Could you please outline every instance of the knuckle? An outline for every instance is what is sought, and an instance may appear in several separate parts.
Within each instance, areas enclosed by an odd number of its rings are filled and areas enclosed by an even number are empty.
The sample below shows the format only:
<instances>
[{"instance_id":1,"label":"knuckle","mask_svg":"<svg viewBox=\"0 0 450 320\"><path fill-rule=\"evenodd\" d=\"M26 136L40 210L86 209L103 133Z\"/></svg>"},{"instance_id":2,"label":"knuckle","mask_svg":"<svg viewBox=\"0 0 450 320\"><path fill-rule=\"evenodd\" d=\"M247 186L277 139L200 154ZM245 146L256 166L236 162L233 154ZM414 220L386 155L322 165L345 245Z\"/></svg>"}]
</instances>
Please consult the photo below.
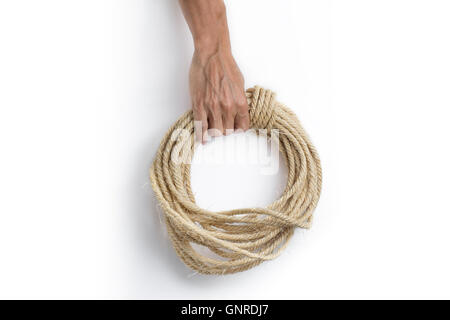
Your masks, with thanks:
<instances>
[{"instance_id":1,"label":"knuckle","mask_svg":"<svg viewBox=\"0 0 450 320\"><path fill-rule=\"evenodd\" d=\"M218 119L220 115L219 113L215 112L211 112L208 117L211 122L211 123L215 123Z\"/></svg>"},{"instance_id":2,"label":"knuckle","mask_svg":"<svg viewBox=\"0 0 450 320\"><path fill-rule=\"evenodd\" d=\"M219 105L218 101L214 100L212 100L208 103L208 107L214 114L214 112L218 112L220 108L219 109Z\"/></svg>"},{"instance_id":3,"label":"knuckle","mask_svg":"<svg viewBox=\"0 0 450 320\"><path fill-rule=\"evenodd\" d=\"M209 106L218 104L218 100L214 95L210 95L212 96L208 96L205 100L205 103Z\"/></svg>"},{"instance_id":4,"label":"knuckle","mask_svg":"<svg viewBox=\"0 0 450 320\"><path fill-rule=\"evenodd\" d=\"M194 103L192 106L193 111L196 113L200 113L203 109L203 104L201 103Z\"/></svg>"},{"instance_id":5,"label":"knuckle","mask_svg":"<svg viewBox=\"0 0 450 320\"><path fill-rule=\"evenodd\" d=\"M229 113L233 113L235 108L234 104L231 102L226 100L224 101L223 101L221 105L222 105L222 108L224 112Z\"/></svg>"},{"instance_id":6,"label":"knuckle","mask_svg":"<svg viewBox=\"0 0 450 320\"><path fill-rule=\"evenodd\" d=\"M237 104L237 106L239 110L239 112L246 112L248 109L248 105L246 100L244 100L240 99Z\"/></svg>"},{"instance_id":7,"label":"knuckle","mask_svg":"<svg viewBox=\"0 0 450 320\"><path fill-rule=\"evenodd\" d=\"M208 125L207 121L202 121L202 130L204 131L208 129Z\"/></svg>"},{"instance_id":8,"label":"knuckle","mask_svg":"<svg viewBox=\"0 0 450 320\"><path fill-rule=\"evenodd\" d=\"M222 111L219 105L217 104L215 105L213 105L211 109L212 115L214 118L215 119L221 118L222 112Z\"/></svg>"}]
</instances>

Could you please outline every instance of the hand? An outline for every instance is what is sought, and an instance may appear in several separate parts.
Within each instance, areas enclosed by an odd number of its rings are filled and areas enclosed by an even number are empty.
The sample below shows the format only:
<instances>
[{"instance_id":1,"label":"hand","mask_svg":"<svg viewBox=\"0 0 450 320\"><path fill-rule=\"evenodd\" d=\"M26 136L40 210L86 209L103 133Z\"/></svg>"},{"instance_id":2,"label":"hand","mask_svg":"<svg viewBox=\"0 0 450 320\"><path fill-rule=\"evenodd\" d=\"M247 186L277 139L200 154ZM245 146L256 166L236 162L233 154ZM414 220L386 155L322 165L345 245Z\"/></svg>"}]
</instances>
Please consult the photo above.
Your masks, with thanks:
<instances>
[{"instance_id":1,"label":"hand","mask_svg":"<svg viewBox=\"0 0 450 320\"><path fill-rule=\"evenodd\" d=\"M195 51L190 70L190 90L195 121L201 121L201 131L197 122L196 140L204 142L207 141L209 135L216 136L223 134L227 134L239 129L246 131L249 127L249 119L248 106L245 94L244 83L243 77L229 49L217 49L213 50Z\"/></svg>"},{"instance_id":2,"label":"hand","mask_svg":"<svg viewBox=\"0 0 450 320\"><path fill-rule=\"evenodd\" d=\"M244 89L244 81L241 73L232 55L226 15L226 9L223 0L179 0L182 10L193 36L195 50L190 71L190 89L194 119L201 123L200 128L196 122L196 140L204 142L208 139L207 131L214 136L229 133L236 129L246 130L249 126L249 120L248 107Z\"/></svg>"}]
</instances>

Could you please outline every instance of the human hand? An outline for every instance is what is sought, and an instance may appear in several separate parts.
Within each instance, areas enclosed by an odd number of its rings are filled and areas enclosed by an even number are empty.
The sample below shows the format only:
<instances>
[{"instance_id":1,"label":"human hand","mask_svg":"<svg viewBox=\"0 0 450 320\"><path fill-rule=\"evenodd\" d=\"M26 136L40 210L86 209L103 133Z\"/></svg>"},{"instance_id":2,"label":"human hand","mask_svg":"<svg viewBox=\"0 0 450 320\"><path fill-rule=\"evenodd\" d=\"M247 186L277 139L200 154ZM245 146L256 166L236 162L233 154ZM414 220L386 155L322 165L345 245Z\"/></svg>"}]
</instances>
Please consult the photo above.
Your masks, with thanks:
<instances>
[{"instance_id":1,"label":"human hand","mask_svg":"<svg viewBox=\"0 0 450 320\"><path fill-rule=\"evenodd\" d=\"M217 48L211 51L207 50L201 51L196 50L193 57L190 72L190 89L194 119L197 123L196 140L206 142L210 136L218 136L222 134L229 134L235 130L247 130L249 126L249 119L248 106L245 94L244 81L243 77L232 55L230 50L226 49ZM199 129L201 122L201 131Z\"/></svg>"},{"instance_id":2,"label":"human hand","mask_svg":"<svg viewBox=\"0 0 450 320\"><path fill-rule=\"evenodd\" d=\"M223 0L179 0L184 15L191 31L193 37L195 49L190 70L190 91L196 130L196 140L204 142L208 140L208 133L213 136L228 134L237 129L247 130L249 126L249 117L243 77L232 55L226 15L226 9Z\"/></svg>"}]
</instances>

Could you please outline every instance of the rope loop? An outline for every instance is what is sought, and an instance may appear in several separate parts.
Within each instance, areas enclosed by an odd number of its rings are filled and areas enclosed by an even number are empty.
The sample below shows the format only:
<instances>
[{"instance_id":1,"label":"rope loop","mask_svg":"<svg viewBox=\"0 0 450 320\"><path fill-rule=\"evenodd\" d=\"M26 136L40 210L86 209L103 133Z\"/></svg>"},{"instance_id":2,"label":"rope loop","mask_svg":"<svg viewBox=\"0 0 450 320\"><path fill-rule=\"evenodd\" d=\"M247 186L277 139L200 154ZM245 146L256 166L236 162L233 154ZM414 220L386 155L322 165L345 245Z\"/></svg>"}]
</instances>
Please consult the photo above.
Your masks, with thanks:
<instances>
[{"instance_id":1,"label":"rope loop","mask_svg":"<svg viewBox=\"0 0 450 320\"><path fill-rule=\"evenodd\" d=\"M262 129L266 129L270 133L273 128L275 122L277 117L277 110L275 107L275 93L269 90L264 89L256 85L255 87L247 91L247 100L249 105L251 125L252 128Z\"/></svg>"},{"instance_id":2,"label":"rope loop","mask_svg":"<svg viewBox=\"0 0 450 320\"><path fill-rule=\"evenodd\" d=\"M164 212L167 230L176 252L183 262L192 269L203 274L228 274L247 270L265 261L276 258L284 249L296 228L311 228L313 212L317 205L321 193L322 175L320 160L316 150L294 113L276 100L273 92L257 86L246 91L249 107L251 127L255 129L267 129L269 134L272 129L278 129L280 150L285 159L288 171L287 184L281 197L266 208L247 208L216 212L206 210L197 206L190 184L190 161L174 161L174 159L191 160L194 150L194 127L192 111L188 111L177 120L162 140L150 170L151 185ZM199 246L206 247L213 255L203 253Z\"/></svg>"}]
</instances>

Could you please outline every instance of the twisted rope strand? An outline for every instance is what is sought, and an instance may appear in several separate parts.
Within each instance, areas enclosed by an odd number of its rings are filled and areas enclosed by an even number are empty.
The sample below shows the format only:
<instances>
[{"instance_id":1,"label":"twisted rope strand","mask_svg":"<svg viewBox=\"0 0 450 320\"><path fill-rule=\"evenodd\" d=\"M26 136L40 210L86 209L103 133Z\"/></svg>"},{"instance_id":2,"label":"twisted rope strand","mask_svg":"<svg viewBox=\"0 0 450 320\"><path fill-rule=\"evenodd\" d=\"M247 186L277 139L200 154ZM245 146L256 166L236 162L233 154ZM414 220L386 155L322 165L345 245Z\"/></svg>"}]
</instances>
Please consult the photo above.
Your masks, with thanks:
<instances>
[{"instance_id":1,"label":"twisted rope strand","mask_svg":"<svg viewBox=\"0 0 450 320\"><path fill-rule=\"evenodd\" d=\"M288 168L288 179L282 196L266 208L248 208L214 212L198 207L190 185L190 164L194 151L194 128L192 111L186 112L172 125L161 142L150 171L150 178L153 190L165 214L165 219L169 236L178 255L188 267L202 274L227 274L239 272L249 269L267 260L274 259L283 251L296 228L310 228L313 212L319 200L322 182L322 174L319 156L296 116L292 111L276 100L273 92L256 86L247 90L246 94L249 105L251 127L257 129L267 129L269 136L272 129L279 130L280 150L284 157ZM193 243L206 247L219 257L213 258L203 255L192 245ZM181 159L181 165L171 160L175 158ZM187 137L183 132L189 132Z\"/></svg>"}]
</instances>

